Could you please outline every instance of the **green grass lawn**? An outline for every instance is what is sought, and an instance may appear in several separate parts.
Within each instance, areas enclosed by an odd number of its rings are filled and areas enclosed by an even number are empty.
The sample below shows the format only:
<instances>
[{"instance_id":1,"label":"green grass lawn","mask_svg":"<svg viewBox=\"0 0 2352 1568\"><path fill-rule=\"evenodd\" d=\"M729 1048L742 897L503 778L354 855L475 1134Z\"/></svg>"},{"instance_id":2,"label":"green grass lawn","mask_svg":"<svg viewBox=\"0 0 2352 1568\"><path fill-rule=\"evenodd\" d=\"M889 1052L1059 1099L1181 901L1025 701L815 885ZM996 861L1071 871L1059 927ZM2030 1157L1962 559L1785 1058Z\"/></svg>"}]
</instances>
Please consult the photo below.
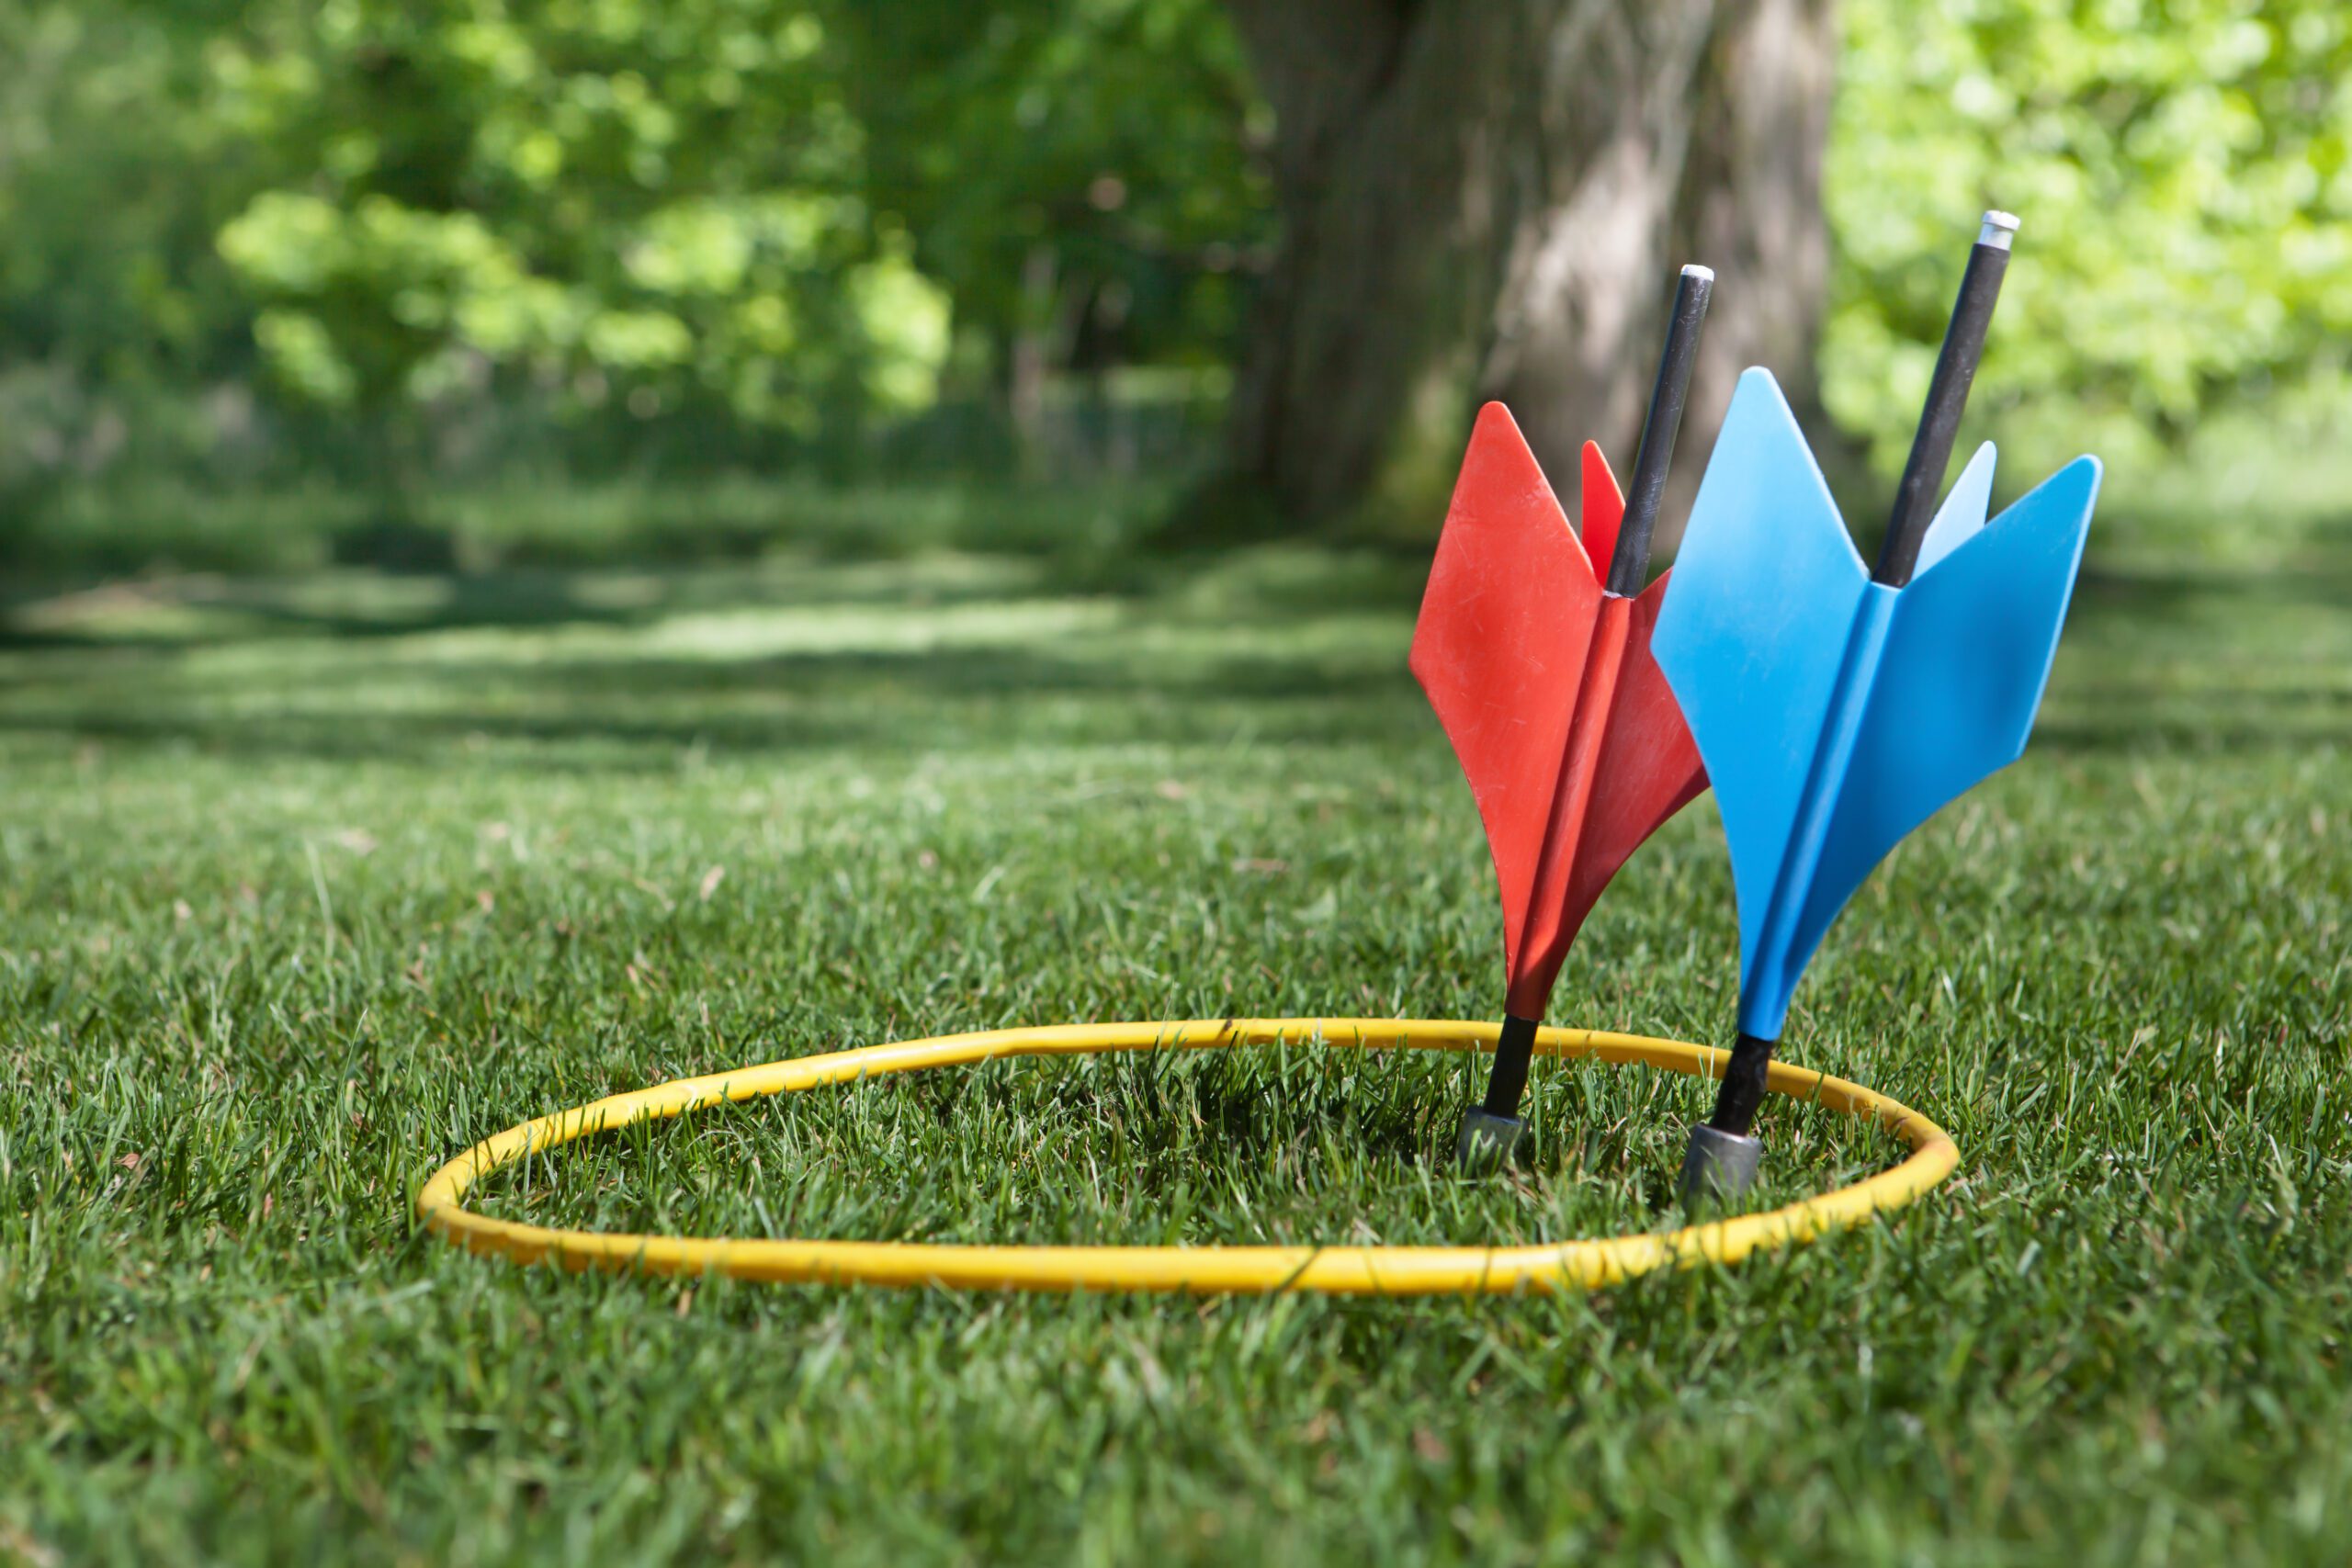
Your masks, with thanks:
<instances>
[{"instance_id":1,"label":"green grass lawn","mask_svg":"<svg viewBox=\"0 0 2352 1568\"><path fill-rule=\"evenodd\" d=\"M1015 1023L1244 1014L1498 1015L1500 925L1471 799L1403 666L1419 565L1305 553L1149 565L1114 589L1012 560L775 563L701 575L170 581L17 603L0 674L0 1561L1138 1561L2340 1562L2352 1556L2352 547L2257 575L2112 563L2088 580L2029 758L1916 834L1834 929L1792 1014L1788 1055L1909 1100L1952 1130L1962 1168L1920 1204L1819 1246L1583 1296L1460 1301L1034 1299L576 1277L462 1255L415 1227L410 1198L433 1166L510 1122L619 1089L844 1045ZM541 1220L758 1235L1152 1242L1525 1240L1657 1225L1702 1085L1634 1067L1541 1073L1521 1169L1474 1184L1443 1159L1474 1081L1467 1062L1317 1048L995 1066L771 1100L577 1146L485 1187L485 1206ZM1715 812L1702 800L1637 857L1586 931L1559 993L1562 1020L1721 1043L1730 1031L1737 942ZM1900 1156L1879 1132L1775 1100L1768 1201L1831 1186Z\"/></svg>"}]
</instances>

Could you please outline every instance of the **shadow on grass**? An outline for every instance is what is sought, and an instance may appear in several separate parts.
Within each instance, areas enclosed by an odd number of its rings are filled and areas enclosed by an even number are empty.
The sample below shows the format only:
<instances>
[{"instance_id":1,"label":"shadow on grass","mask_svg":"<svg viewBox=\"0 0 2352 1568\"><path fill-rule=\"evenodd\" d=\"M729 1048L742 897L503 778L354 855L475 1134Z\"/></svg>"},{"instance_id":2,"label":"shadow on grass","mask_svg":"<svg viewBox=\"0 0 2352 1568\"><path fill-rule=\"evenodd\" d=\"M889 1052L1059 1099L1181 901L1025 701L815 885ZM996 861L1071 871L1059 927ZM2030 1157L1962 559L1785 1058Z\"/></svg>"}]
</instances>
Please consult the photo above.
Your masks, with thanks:
<instances>
[{"instance_id":1,"label":"shadow on grass","mask_svg":"<svg viewBox=\"0 0 2352 1568\"><path fill-rule=\"evenodd\" d=\"M1136 558L1119 581L1035 563L970 558L851 564L787 561L731 572L519 572L441 578L182 579L124 584L34 603L0 648L0 732L271 755L434 762L467 743L595 749L594 766L670 767L682 748L733 752L851 748L891 756L1003 743L1326 743L1397 734L1427 722L1402 664L1402 637L1425 563L1385 555L1293 551ZM2293 571L2099 570L2086 573L2037 750L2064 752L2250 751L2352 739L2351 572L2329 558ZM629 652L628 637L685 616L748 616L747 626L790 627L797 612L862 612L842 648L682 656L667 647ZM1005 614L978 644L876 648L923 617L996 605ZM1034 606L1110 606L1074 635L1057 611L1023 623ZM1369 619L1396 625L1396 637L1322 635ZM432 641L475 633L515 634L491 645Z\"/></svg>"},{"instance_id":2,"label":"shadow on grass","mask_svg":"<svg viewBox=\"0 0 2352 1568\"><path fill-rule=\"evenodd\" d=\"M178 660L172 650L140 649L126 660L109 657L74 680L77 701L0 709L0 732L69 735L78 739L332 760L381 759L429 763L467 744L596 745L595 768L630 765L609 750L639 750L640 766L669 769L684 748L731 754L833 748L901 756L992 741L1210 744L1231 739L1241 724L1261 739L1311 743L1358 738L1409 707L1410 679L1400 670L1329 658L1211 655L1175 660L1055 653L1049 647L951 647L898 652L866 649L717 659L660 657L435 661L418 672L432 705L371 712L363 695L382 678L372 662L348 660L312 669L270 688L277 701L224 711L209 686L156 683ZM20 671L0 690L25 696L55 682Z\"/></svg>"},{"instance_id":3,"label":"shadow on grass","mask_svg":"<svg viewBox=\"0 0 2352 1568\"><path fill-rule=\"evenodd\" d=\"M979 574L961 584L925 580L911 592L880 567L858 573L775 569L722 573L532 570L397 578L363 574L288 579L234 579L209 575L130 580L59 594L21 596L0 604L0 649L133 649L160 653L273 637L378 640L478 630L528 632L582 626L643 626L681 614L795 606L906 604L921 609L1003 597L1003 578Z\"/></svg>"}]
</instances>

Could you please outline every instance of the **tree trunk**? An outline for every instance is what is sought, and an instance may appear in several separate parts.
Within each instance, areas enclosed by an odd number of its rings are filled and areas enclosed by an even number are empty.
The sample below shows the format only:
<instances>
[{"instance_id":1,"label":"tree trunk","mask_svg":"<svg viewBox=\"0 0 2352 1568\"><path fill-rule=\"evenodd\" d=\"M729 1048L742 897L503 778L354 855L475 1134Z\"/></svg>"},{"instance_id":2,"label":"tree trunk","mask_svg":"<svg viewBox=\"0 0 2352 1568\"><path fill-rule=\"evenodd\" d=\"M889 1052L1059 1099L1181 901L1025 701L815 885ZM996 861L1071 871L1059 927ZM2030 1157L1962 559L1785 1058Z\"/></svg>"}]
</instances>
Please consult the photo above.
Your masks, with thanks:
<instances>
[{"instance_id":1,"label":"tree trunk","mask_svg":"<svg viewBox=\"0 0 2352 1568\"><path fill-rule=\"evenodd\" d=\"M1425 533L1434 528L1475 406L1491 397L1508 402L1556 483L1572 486L1577 445L1598 438L1622 475L1629 469L1679 265L1701 261L1719 275L1660 542L1670 546L1739 368L1759 362L1775 369L1801 412L1812 405L1811 361L1827 260L1820 187L1834 41L1830 0L1228 0L1276 120L1275 172L1284 243L1261 294L1236 391L1229 454L1236 479L1266 491L1297 522L1365 507Z\"/></svg>"}]
</instances>

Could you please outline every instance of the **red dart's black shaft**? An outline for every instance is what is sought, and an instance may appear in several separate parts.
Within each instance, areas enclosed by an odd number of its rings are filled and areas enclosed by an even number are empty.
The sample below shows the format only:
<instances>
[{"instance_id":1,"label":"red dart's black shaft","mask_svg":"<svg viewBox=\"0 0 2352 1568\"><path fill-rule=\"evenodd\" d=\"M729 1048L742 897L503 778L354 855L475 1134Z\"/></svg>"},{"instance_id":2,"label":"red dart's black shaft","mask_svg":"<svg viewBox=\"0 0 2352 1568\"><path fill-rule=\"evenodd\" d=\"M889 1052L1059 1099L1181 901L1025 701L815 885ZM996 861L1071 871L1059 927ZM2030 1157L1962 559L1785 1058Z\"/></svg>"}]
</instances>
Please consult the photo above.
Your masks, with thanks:
<instances>
[{"instance_id":1,"label":"red dart's black shaft","mask_svg":"<svg viewBox=\"0 0 2352 1568\"><path fill-rule=\"evenodd\" d=\"M1621 597L1638 594L1645 584L1652 541L1696 359L1701 329L1710 302L1714 274L1705 266L1687 265L1681 269L1666 340L1634 468L1632 484L1609 569L1605 591Z\"/></svg>"},{"instance_id":2,"label":"red dart's black shaft","mask_svg":"<svg viewBox=\"0 0 2352 1568\"><path fill-rule=\"evenodd\" d=\"M1637 595L1645 584L1653 536L1696 360L1700 333L1711 299L1714 273L1702 265L1682 267L1633 472L1633 482L1603 586L1611 596ZM1506 1014L1482 1108L1492 1119L1513 1121L1528 1078L1539 1019Z\"/></svg>"}]
</instances>

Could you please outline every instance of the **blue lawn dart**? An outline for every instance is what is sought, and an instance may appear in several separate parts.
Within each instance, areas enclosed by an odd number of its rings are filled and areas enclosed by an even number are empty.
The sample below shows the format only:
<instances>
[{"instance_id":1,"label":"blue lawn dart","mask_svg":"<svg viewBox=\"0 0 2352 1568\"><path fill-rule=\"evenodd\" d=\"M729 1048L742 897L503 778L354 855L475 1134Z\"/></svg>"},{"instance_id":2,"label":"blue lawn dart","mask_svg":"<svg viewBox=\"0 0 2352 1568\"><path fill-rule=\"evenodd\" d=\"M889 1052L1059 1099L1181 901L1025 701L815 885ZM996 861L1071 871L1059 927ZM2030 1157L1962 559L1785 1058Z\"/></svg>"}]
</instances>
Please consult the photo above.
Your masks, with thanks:
<instances>
[{"instance_id":1,"label":"blue lawn dart","mask_svg":"<svg viewBox=\"0 0 2352 1568\"><path fill-rule=\"evenodd\" d=\"M1742 376L1701 485L1654 637L1655 655L1683 711L1718 800L1733 865L1741 935L1739 1031L1710 1122L1693 1129L1681 1179L1686 1201L1738 1195L1753 1181L1762 1147L1750 1133L1793 989L1824 934L1870 871L1903 837L1958 795L2020 756L2041 702L2076 576L2101 472L2096 457L2079 457L1987 524L1995 450L1986 443L1930 518L2005 269L2016 219L1988 213L1973 251L1879 559L1867 573L1785 399L1769 371L1754 367Z\"/></svg>"}]
</instances>

